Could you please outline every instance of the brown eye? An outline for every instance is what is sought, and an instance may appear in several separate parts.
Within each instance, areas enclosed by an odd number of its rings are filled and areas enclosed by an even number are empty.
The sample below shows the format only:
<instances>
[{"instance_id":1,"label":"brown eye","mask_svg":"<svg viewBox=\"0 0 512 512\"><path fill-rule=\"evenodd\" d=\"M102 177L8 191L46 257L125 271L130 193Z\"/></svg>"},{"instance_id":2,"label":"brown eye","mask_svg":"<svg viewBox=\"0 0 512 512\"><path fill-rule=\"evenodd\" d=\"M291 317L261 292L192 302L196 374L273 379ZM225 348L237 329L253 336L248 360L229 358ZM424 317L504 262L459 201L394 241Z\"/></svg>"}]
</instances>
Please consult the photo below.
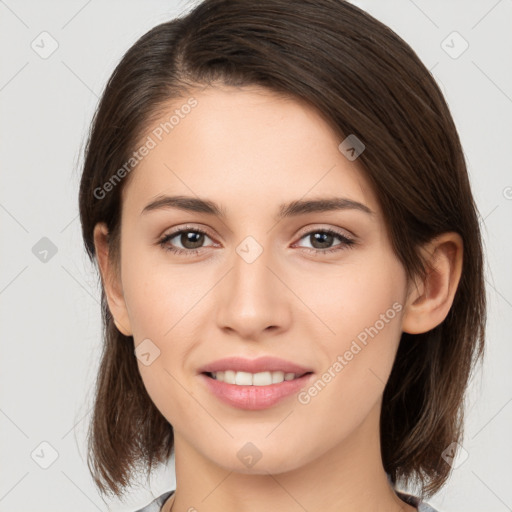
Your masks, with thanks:
<instances>
[{"instance_id":1,"label":"brown eye","mask_svg":"<svg viewBox=\"0 0 512 512\"><path fill-rule=\"evenodd\" d=\"M198 232L186 231L174 236L173 238L179 236L179 240L183 247L187 249L195 249L201 247L202 243L204 243L205 234Z\"/></svg>"},{"instance_id":2,"label":"brown eye","mask_svg":"<svg viewBox=\"0 0 512 512\"><path fill-rule=\"evenodd\" d=\"M172 252L180 254L196 254L204 247L209 247L203 245L206 238L210 238L202 229L195 228L193 229L182 229L166 235L159 241L161 247ZM172 243L169 243L175 239L177 240Z\"/></svg>"},{"instance_id":3,"label":"brown eye","mask_svg":"<svg viewBox=\"0 0 512 512\"><path fill-rule=\"evenodd\" d=\"M301 239L307 239L310 241L311 247L303 247L304 249L312 251L316 253L330 253L350 247L356 242L343 234L330 229L321 229L317 230L311 231L302 236ZM333 242L337 239L341 242L333 246Z\"/></svg>"}]
</instances>

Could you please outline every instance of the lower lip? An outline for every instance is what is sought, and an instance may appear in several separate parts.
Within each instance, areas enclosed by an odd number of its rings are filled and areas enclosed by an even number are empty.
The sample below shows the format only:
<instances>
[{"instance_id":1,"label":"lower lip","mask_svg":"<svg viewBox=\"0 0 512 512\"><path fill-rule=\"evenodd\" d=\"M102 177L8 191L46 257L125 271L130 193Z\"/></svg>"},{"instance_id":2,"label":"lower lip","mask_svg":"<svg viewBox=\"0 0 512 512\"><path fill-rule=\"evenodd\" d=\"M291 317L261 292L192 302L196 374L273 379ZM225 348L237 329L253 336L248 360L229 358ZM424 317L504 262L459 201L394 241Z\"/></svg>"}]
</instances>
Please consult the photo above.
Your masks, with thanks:
<instances>
[{"instance_id":1,"label":"lower lip","mask_svg":"<svg viewBox=\"0 0 512 512\"><path fill-rule=\"evenodd\" d=\"M205 374L200 374L209 390L218 398L225 403L237 408L249 410L259 410L268 408L276 404L287 397L296 393L307 384L313 374L309 373L299 378L265 386L242 385L230 384L212 378Z\"/></svg>"}]
</instances>

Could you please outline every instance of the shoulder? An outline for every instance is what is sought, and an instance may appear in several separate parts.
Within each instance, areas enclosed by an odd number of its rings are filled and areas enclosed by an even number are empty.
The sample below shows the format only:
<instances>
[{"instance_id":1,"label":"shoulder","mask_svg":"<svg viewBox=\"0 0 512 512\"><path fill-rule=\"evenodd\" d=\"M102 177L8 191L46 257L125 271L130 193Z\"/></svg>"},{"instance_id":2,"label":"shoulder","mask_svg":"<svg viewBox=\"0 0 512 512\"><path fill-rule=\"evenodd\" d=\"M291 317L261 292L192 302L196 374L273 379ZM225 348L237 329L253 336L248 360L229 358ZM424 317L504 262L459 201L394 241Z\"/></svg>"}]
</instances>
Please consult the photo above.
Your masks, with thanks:
<instances>
[{"instance_id":1,"label":"shoulder","mask_svg":"<svg viewBox=\"0 0 512 512\"><path fill-rule=\"evenodd\" d=\"M418 497L395 490L395 493L404 501L408 504L418 508L418 512L439 512L427 503L421 501Z\"/></svg>"},{"instance_id":2,"label":"shoulder","mask_svg":"<svg viewBox=\"0 0 512 512\"><path fill-rule=\"evenodd\" d=\"M134 512L160 512L161 508L166 501L174 492L174 490L165 493L161 495L155 499L150 503L141 509Z\"/></svg>"}]
</instances>

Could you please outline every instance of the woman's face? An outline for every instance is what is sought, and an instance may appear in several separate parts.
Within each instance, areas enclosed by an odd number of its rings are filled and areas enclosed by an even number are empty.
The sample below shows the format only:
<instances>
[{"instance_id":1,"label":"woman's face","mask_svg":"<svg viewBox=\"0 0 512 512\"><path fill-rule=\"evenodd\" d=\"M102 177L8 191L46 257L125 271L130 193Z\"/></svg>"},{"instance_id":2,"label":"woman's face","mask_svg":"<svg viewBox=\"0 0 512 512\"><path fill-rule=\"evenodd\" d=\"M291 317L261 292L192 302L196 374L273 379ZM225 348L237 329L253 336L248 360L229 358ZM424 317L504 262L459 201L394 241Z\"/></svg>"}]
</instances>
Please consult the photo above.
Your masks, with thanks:
<instances>
[{"instance_id":1,"label":"woman's face","mask_svg":"<svg viewBox=\"0 0 512 512\"><path fill-rule=\"evenodd\" d=\"M167 113L141 138L148 148L123 191L121 246L121 282L127 317L116 316L133 334L140 373L152 401L174 428L177 450L186 450L219 466L241 472L274 473L295 469L330 451L347 450L355 443L377 435L381 398L398 348L407 283L404 269L392 250L378 203L356 159L351 162L338 147L342 141L311 107L257 88L207 88L188 98L173 101ZM250 361L264 357L279 358L287 363L263 361L262 366L243 366L243 361L221 362L218 371L228 371L225 383L203 373L206 366L231 356ZM182 205L151 207L147 206L165 196L188 198ZM340 207L325 210L306 203L323 199L337 200ZM198 205L200 200L217 205L223 216ZM254 369L256 385L248 386L252 375L232 371ZM182 229L188 232L168 237L163 245L158 241ZM286 373L295 373L295 379L280 382Z\"/></svg>"}]
</instances>

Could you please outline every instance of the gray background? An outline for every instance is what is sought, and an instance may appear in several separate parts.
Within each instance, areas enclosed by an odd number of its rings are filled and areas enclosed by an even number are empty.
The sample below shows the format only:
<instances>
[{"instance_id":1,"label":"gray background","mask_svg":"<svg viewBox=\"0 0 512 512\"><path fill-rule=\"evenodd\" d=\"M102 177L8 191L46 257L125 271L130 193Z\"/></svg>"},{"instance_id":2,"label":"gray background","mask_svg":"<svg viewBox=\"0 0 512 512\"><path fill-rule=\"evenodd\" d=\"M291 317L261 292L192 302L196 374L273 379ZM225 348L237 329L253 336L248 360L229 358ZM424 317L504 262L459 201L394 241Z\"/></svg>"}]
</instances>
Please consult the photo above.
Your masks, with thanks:
<instances>
[{"instance_id":1,"label":"gray background","mask_svg":"<svg viewBox=\"0 0 512 512\"><path fill-rule=\"evenodd\" d=\"M0 511L127 511L136 509L175 485L172 461L147 484L134 489L127 503L104 503L94 487L85 462L85 435L91 409L92 387L100 351L101 332L98 281L82 247L77 202L82 146L96 104L106 81L124 52L147 30L189 8L191 3L166 1L36 1L0 0L0 41L2 52L0 75L0 135L2 171L0 175L0 338L1 348L0 371ZM412 46L442 87L460 133L480 214L486 247L489 306L487 357L482 370L475 374L468 393L466 433L463 445L468 459L459 459L447 486L429 502L441 511L494 512L512 511L512 438L510 434L512 411L510 320L512 313L512 248L510 224L512 217L512 176L510 164L512 125L512 1L366 0L354 2L394 29ZM51 49L54 39L59 46L52 55L43 55Z\"/></svg>"}]
</instances>

